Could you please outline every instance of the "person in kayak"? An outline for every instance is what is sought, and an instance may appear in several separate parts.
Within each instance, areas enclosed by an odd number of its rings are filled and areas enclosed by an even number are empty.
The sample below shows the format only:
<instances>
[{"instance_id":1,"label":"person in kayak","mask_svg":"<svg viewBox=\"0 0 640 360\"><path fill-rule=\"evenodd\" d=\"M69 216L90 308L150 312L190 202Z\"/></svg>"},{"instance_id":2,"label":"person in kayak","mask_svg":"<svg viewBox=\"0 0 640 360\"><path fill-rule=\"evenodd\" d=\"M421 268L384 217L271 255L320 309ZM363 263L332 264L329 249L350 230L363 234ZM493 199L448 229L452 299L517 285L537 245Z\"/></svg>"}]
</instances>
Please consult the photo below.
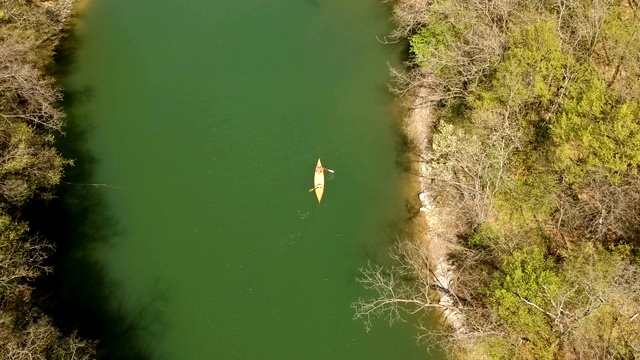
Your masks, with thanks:
<instances>
[{"instance_id":1,"label":"person in kayak","mask_svg":"<svg viewBox=\"0 0 640 360\"><path fill-rule=\"evenodd\" d=\"M316 173L321 173L325 171L325 170L331 173L334 173L335 171L324 167L320 165L317 165L316 168Z\"/></svg>"},{"instance_id":2,"label":"person in kayak","mask_svg":"<svg viewBox=\"0 0 640 360\"><path fill-rule=\"evenodd\" d=\"M334 173L334 171L330 169L324 167L320 164L320 160L318 160L318 165L316 165L315 171L316 175L323 174L325 170L329 171L330 173ZM311 192L318 189L322 189L324 187L324 183L320 183L316 183L314 187L309 190L309 192ZM321 181L324 181L324 176L322 176Z\"/></svg>"}]
</instances>

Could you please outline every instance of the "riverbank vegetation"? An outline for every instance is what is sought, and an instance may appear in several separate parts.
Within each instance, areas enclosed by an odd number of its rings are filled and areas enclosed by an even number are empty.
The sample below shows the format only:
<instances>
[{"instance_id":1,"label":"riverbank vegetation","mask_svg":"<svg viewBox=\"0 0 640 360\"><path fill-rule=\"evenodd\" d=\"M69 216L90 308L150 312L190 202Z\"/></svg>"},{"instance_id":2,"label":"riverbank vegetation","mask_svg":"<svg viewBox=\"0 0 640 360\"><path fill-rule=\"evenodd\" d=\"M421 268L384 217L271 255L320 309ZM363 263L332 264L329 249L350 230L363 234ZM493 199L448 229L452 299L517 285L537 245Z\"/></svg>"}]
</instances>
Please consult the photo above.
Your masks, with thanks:
<instances>
[{"instance_id":1,"label":"riverbank vegetation","mask_svg":"<svg viewBox=\"0 0 640 360\"><path fill-rule=\"evenodd\" d=\"M424 336L434 336L458 359L628 359L640 357L640 17L638 1L586 0L396 0L393 14L398 25L394 37L408 39L411 58L408 71L393 70L395 93L412 99L413 107L431 109L422 120L432 129L427 139L412 142L423 166L424 202L437 212L441 227L446 229L449 244L447 261L455 269L447 283L438 282L432 273L437 265L420 241L408 241L397 248L398 267L386 268L372 267L363 271L362 283L377 291L377 297L354 304L358 316L368 321L374 315L397 321L404 311L415 313L434 307L457 314L442 335L429 330ZM436 298L444 294L454 301L445 304Z\"/></svg>"},{"instance_id":2,"label":"riverbank vegetation","mask_svg":"<svg viewBox=\"0 0 640 360\"><path fill-rule=\"evenodd\" d=\"M52 271L43 261L54 251L54 246L43 239L21 219L21 211L26 204L33 201L45 201L51 197L55 186L60 183L64 168L70 161L62 158L53 146L54 136L60 136L64 128L64 115L58 106L61 94L53 79L46 75L65 24L69 21L74 5L74 0L31 1L19 0L0 0L0 359L88 359L94 356L94 343L81 339L73 332L63 334L32 300L32 281L43 274Z\"/></svg>"}]
</instances>

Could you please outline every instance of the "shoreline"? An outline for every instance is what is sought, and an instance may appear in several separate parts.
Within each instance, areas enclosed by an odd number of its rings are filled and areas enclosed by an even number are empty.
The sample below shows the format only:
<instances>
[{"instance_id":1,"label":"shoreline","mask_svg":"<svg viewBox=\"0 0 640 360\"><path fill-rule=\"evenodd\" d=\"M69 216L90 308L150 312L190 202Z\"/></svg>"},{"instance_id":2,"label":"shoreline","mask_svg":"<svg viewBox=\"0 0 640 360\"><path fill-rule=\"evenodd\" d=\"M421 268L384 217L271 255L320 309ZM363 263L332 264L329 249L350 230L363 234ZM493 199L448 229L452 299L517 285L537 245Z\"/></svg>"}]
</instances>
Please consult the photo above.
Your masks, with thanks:
<instances>
[{"instance_id":1,"label":"shoreline","mask_svg":"<svg viewBox=\"0 0 640 360\"><path fill-rule=\"evenodd\" d=\"M443 323L451 327L454 333L463 334L466 330L464 324L465 319L463 313L457 309L457 301L449 290L454 279L454 266L447 260L452 249L456 247L455 238L442 224L442 215L439 209L432 204L433 195L429 190L427 154L431 140L433 128L435 121L432 108L422 100L427 97L428 88L421 88L410 94L404 105L407 111L402 120L403 130L409 142L409 148L415 151L411 155L413 167L407 187L413 190L417 188L420 206L418 215L409 226L414 241L427 248L429 264L425 264L432 272L439 299L438 303L441 307L441 314Z\"/></svg>"}]
</instances>

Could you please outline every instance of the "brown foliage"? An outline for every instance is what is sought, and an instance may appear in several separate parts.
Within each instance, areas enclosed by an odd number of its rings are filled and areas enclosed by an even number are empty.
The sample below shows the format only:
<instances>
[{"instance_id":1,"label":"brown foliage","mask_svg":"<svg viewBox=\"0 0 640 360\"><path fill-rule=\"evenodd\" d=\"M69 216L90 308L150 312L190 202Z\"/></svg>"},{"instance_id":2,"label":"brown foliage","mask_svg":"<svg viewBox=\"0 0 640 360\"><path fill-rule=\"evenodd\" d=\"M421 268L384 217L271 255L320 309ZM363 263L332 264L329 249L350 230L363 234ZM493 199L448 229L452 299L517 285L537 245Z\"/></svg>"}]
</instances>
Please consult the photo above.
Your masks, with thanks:
<instances>
[{"instance_id":1,"label":"brown foliage","mask_svg":"<svg viewBox=\"0 0 640 360\"><path fill-rule=\"evenodd\" d=\"M0 39L7 37L17 38L22 43L30 45L31 51L23 60L33 63L39 68L44 67L53 59L54 49L62 33L63 27L67 24L73 9L75 0L59 0L39 1L17 0L0 0L0 9L4 14L4 18L0 20Z\"/></svg>"},{"instance_id":2,"label":"brown foliage","mask_svg":"<svg viewBox=\"0 0 640 360\"><path fill-rule=\"evenodd\" d=\"M47 272L51 269L43 265L44 259L49 255L52 250L52 246L47 244L37 237L26 237L25 233L27 230L26 224L13 222L5 215L0 217L0 295L12 291L21 285L26 280L32 280L38 276L43 272Z\"/></svg>"},{"instance_id":3,"label":"brown foliage","mask_svg":"<svg viewBox=\"0 0 640 360\"><path fill-rule=\"evenodd\" d=\"M42 72L53 60L54 49L74 5L74 0L31 1L27 0L0 0L0 358L10 360L34 359L69 360L83 360L95 357L95 343L80 339L74 332L65 337L40 310L31 299L32 288L28 285L30 281L51 269L44 265L44 260L54 248L40 238L27 234L27 225L12 219L11 215L35 195L48 197L53 186L59 184L64 165L71 163L61 158L53 146L53 133L61 133L64 125L64 115L59 107L61 92L54 84L53 78L47 76Z\"/></svg>"},{"instance_id":4,"label":"brown foliage","mask_svg":"<svg viewBox=\"0 0 640 360\"><path fill-rule=\"evenodd\" d=\"M41 314L39 310L25 301L18 301L10 305L11 309L0 309L0 320L2 324L0 328L0 357L9 360L86 360L95 358L95 343L79 339L76 332L67 337L63 337L47 316Z\"/></svg>"},{"instance_id":5,"label":"brown foliage","mask_svg":"<svg viewBox=\"0 0 640 360\"><path fill-rule=\"evenodd\" d=\"M565 231L569 238L585 238L607 243L615 241L636 239L640 231L640 175L633 173L626 174L619 182L612 182L604 176L592 173L572 192L567 191L561 195L560 207L555 217L560 229Z\"/></svg>"},{"instance_id":6,"label":"brown foliage","mask_svg":"<svg viewBox=\"0 0 640 360\"><path fill-rule=\"evenodd\" d=\"M391 35L396 36L411 36L420 28L436 22L442 22L450 24L457 29L457 37L444 49L435 49L429 61L413 67L406 72L396 69L391 70L393 86L391 90L399 97L416 88L425 88L429 91L423 94L422 103L427 104L464 96L467 91L476 87L482 77L487 75L497 62L506 43L506 35L501 29L506 25L502 23L506 12L513 11L508 5L512 3L525 4L521 1L482 1L478 0L458 1L434 1L407 0L399 1L393 17L399 28Z\"/></svg>"},{"instance_id":7,"label":"brown foliage","mask_svg":"<svg viewBox=\"0 0 640 360\"><path fill-rule=\"evenodd\" d=\"M0 95L0 116L6 122L11 123L23 121L36 125L43 126L51 130L62 131L64 115L60 110L57 103L61 98L61 93L59 89L53 86L53 79L46 77L37 69L35 64L27 61L28 55L32 49L15 37L6 37L0 41Z\"/></svg>"},{"instance_id":8,"label":"brown foliage","mask_svg":"<svg viewBox=\"0 0 640 360\"><path fill-rule=\"evenodd\" d=\"M412 36L412 47L419 55L408 71L392 70L396 95L421 94L417 106L431 106L438 121L431 118L424 121L438 126L432 137L421 142L420 155L425 164L426 192L431 195L431 203L455 225L447 229L463 235L465 248L452 255L457 270L448 289L456 295L458 310L464 314L465 330L448 332L444 345L478 345L481 350L468 358L492 355L498 358L536 357L526 349L536 341L526 335L532 319L542 318L538 329L555 342L547 355L560 358L636 358L640 352L639 324L640 314L639 268L632 255L615 244L630 244L635 252L640 244L640 178L634 165L622 166L613 178L599 174L598 168L586 168L583 180L567 182L567 174L556 166L554 140L549 127L562 114L572 111L564 89L579 85L580 71L593 71L607 86L606 100L621 103L639 101L640 29L636 2L573 0L546 1L498 0L399 1L394 17L399 25L396 36ZM504 263L526 246L541 250L546 266L542 271L524 261L516 282L514 273L505 275ZM525 27L543 23L549 28L548 37L532 36L529 48L520 48L507 41ZM491 308L490 298L507 287L495 279L510 277L511 297L504 296L500 311ZM515 80L519 74L540 76L522 76L522 94L516 94L497 80ZM430 293L436 283L415 278L418 288L411 294ZM518 320L523 327L505 335L504 317ZM416 303L411 296L410 309L432 307L434 303ZM543 52L537 44L547 45L556 38L554 52ZM594 112L600 111L591 99L584 99L584 107ZM628 138L608 134L612 140L630 147ZM538 300L520 294L525 287L533 289ZM538 280L545 278L557 279L555 285ZM428 258L422 262L423 271L430 266ZM383 270L375 268L368 273L381 275ZM485 223L496 232L480 230ZM415 265L411 258L401 259L407 264ZM393 300L392 292L382 299ZM384 305L404 303L398 300ZM559 237L566 241L553 243Z\"/></svg>"},{"instance_id":9,"label":"brown foliage","mask_svg":"<svg viewBox=\"0 0 640 360\"><path fill-rule=\"evenodd\" d=\"M421 0L386 0L385 2L394 1L393 14L393 19L397 25L395 31L391 34L393 38L398 38L407 37L427 22L429 14L428 10L432 2L433 1Z\"/></svg>"},{"instance_id":10,"label":"brown foliage","mask_svg":"<svg viewBox=\"0 0 640 360\"><path fill-rule=\"evenodd\" d=\"M31 237L26 234L27 230L26 224L13 222L7 215L1 215L0 220L0 358L20 360L25 359L53 359L74 359L81 360L93 358L95 343L79 339L75 333L65 337L55 328L51 322L31 301L32 288L24 283L33 279L42 273L50 271L49 267L44 266L43 262L52 250L52 246L37 237Z\"/></svg>"}]
</instances>

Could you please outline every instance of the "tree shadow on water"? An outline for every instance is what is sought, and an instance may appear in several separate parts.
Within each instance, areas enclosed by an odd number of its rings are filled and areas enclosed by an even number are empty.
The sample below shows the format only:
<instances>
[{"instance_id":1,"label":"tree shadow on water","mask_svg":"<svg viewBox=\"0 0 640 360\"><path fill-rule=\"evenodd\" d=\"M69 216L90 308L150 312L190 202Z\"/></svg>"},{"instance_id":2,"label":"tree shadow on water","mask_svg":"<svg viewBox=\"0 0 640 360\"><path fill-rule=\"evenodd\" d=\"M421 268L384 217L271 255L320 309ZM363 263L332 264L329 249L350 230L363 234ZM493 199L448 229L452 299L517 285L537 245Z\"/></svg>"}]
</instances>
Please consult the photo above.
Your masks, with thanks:
<instances>
[{"instance_id":1,"label":"tree shadow on water","mask_svg":"<svg viewBox=\"0 0 640 360\"><path fill-rule=\"evenodd\" d=\"M88 135L92 125L87 112L82 109L87 107L91 96L90 88L68 90L63 105L68 112L66 136L59 138L56 146L65 158L73 159L76 164L67 168L63 182L57 190L56 198L48 203L34 203L26 208L24 214L32 229L56 246L56 250L46 262L54 271L36 281L34 299L53 319L60 330L66 334L76 330L81 337L98 341L97 348L99 359L158 359L149 340L159 341L165 327L158 313L162 300L167 298L166 291L160 291L138 304L125 303L121 289L109 276L106 269L97 256L100 250L112 245L121 233L106 201L107 191L118 191L112 188L92 185L94 171L97 161L91 154L88 144Z\"/></svg>"}]
</instances>

